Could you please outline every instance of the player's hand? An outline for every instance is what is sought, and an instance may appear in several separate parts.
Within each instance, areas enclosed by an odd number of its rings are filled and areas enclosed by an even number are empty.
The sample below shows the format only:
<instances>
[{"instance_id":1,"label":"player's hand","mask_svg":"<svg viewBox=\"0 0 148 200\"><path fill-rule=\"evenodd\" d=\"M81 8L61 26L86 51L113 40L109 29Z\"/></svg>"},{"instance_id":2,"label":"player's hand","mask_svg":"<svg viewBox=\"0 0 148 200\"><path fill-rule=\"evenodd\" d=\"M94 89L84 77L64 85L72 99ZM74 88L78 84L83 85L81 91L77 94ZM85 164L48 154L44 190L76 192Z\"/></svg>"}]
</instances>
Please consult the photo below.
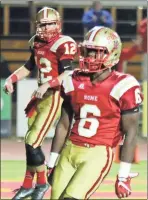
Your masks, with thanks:
<instances>
[{"instance_id":1,"label":"player's hand","mask_svg":"<svg viewBox=\"0 0 148 200\"><path fill-rule=\"evenodd\" d=\"M50 87L48 82L46 83L45 83L38 88L33 94L33 96L35 96L37 98L41 99L46 92L49 87Z\"/></svg>"},{"instance_id":2,"label":"player's hand","mask_svg":"<svg viewBox=\"0 0 148 200\"><path fill-rule=\"evenodd\" d=\"M123 198L128 197L131 193L131 188L130 183L132 178L137 177L139 173L130 173L128 177L129 178L121 178L117 176L117 179L115 185L115 192L118 198Z\"/></svg>"},{"instance_id":3,"label":"player's hand","mask_svg":"<svg viewBox=\"0 0 148 200\"><path fill-rule=\"evenodd\" d=\"M47 179L48 183L52 186L52 183L53 175L55 167L53 168L47 168Z\"/></svg>"},{"instance_id":4,"label":"player's hand","mask_svg":"<svg viewBox=\"0 0 148 200\"><path fill-rule=\"evenodd\" d=\"M4 88L3 89L6 94L10 94L13 93L14 90L12 82L10 79L7 79L4 85Z\"/></svg>"}]
</instances>

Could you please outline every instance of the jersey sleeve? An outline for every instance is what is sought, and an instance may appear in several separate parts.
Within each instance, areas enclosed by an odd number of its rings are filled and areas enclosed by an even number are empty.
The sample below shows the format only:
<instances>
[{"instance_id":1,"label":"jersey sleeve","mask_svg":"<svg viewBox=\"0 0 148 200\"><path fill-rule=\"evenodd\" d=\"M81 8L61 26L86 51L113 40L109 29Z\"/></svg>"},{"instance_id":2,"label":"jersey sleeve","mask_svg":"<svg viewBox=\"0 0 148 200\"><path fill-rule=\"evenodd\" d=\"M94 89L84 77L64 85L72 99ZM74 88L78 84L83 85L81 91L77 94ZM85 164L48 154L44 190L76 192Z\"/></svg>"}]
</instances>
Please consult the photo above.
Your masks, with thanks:
<instances>
[{"instance_id":1,"label":"jersey sleeve","mask_svg":"<svg viewBox=\"0 0 148 200\"><path fill-rule=\"evenodd\" d=\"M77 51L77 46L76 42L70 37L68 36L64 36L62 37L56 41L52 47L51 46L51 51L56 53L60 61L65 60L73 60Z\"/></svg>"},{"instance_id":2,"label":"jersey sleeve","mask_svg":"<svg viewBox=\"0 0 148 200\"><path fill-rule=\"evenodd\" d=\"M137 107L142 103L143 99L143 97L140 86L137 86L133 87L126 92L121 98L119 102L120 104L121 111L132 110L132 109Z\"/></svg>"},{"instance_id":3,"label":"jersey sleeve","mask_svg":"<svg viewBox=\"0 0 148 200\"><path fill-rule=\"evenodd\" d=\"M118 102L120 107L121 112L124 111L131 110L137 107L141 104L143 100L143 96L141 90L140 85L136 79L132 76L128 76L118 82L114 87L111 92L111 96L115 98Z\"/></svg>"}]
</instances>

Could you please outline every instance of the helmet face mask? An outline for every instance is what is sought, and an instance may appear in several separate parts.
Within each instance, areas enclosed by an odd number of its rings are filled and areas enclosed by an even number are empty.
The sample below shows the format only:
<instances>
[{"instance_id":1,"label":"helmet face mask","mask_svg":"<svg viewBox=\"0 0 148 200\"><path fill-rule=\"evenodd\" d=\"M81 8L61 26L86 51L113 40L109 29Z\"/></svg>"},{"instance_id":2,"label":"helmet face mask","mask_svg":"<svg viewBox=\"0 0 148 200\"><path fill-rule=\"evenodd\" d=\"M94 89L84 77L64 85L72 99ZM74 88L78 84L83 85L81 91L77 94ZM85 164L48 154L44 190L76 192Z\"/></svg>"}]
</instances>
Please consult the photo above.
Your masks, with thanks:
<instances>
[{"instance_id":1,"label":"helmet face mask","mask_svg":"<svg viewBox=\"0 0 148 200\"><path fill-rule=\"evenodd\" d=\"M109 55L107 49L108 48L102 47L96 48L94 47L86 46L84 47L80 47L79 52L80 58L79 56L80 60L79 61L81 70L85 71L86 72L98 72L106 69L106 68L103 64L108 56Z\"/></svg>"},{"instance_id":2,"label":"helmet face mask","mask_svg":"<svg viewBox=\"0 0 148 200\"><path fill-rule=\"evenodd\" d=\"M61 22L59 14L56 10L52 9L53 8L44 7L44 8L40 10L37 14L36 19L36 33L40 39L50 42L51 41L59 34L60 34L61 30Z\"/></svg>"},{"instance_id":3,"label":"helmet face mask","mask_svg":"<svg viewBox=\"0 0 148 200\"><path fill-rule=\"evenodd\" d=\"M100 72L107 69L112 67L116 64L118 63L121 51L121 47L122 47L120 39L117 33L110 29L105 27L95 27L92 29L86 34L84 42L79 44L78 50L79 54L79 60L80 70L81 70L88 73L95 72Z\"/></svg>"}]
</instances>

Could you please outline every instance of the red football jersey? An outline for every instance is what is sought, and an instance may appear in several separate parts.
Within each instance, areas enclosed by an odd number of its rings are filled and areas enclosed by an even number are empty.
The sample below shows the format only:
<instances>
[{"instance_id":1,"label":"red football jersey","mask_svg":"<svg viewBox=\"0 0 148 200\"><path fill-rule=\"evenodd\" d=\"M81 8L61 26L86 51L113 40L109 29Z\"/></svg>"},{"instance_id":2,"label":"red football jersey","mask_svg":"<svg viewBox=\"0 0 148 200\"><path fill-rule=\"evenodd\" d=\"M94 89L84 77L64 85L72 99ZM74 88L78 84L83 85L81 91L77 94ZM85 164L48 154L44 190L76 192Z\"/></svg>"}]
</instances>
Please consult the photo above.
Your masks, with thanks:
<instances>
[{"instance_id":1,"label":"red football jersey","mask_svg":"<svg viewBox=\"0 0 148 200\"><path fill-rule=\"evenodd\" d=\"M95 84L92 84L89 78L70 76L63 82L63 86L65 94L70 97L74 112L74 123L72 127L71 132L69 139L73 141L77 141L92 144L101 145L105 145L115 147L120 140L122 136L120 122L121 124L121 115L122 111L130 110L137 107L141 103L143 98L141 92L140 86L137 80L133 76L113 71L106 79L102 81Z\"/></svg>"},{"instance_id":2,"label":"red football jersey","mask_svg":"<svg viewBox=\"0 0 148 200\"><path fill-rule=\"evenodd\" d=\"M72 38L68 36L60 35L53 41L49 43L47 43L44 41L39 40L35 34L29 41L31 48L34 52L35 61L38 68L38 83L40 83L42 84L50 80L52 80L53 77L57 77L58 75L64 71L64 69L61 69L60 62L61 61L66 59L70 59L73 60L77 49L76 44L76 43Z\"/></svg>"}]
</instances>

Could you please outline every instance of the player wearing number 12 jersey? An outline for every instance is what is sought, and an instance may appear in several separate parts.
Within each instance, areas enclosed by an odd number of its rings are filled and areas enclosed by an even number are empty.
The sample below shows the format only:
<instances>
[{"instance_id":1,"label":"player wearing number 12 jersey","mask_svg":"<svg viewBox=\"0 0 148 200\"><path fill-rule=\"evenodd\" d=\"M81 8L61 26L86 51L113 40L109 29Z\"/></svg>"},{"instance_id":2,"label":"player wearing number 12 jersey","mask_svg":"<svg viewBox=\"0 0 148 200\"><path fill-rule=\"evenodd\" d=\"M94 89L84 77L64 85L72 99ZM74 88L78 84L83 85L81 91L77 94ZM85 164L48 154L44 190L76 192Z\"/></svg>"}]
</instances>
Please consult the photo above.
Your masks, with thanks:
<instances>
[{"instance_id":1,"label":"player wearing number 12 jersey","mask_svg":"<svg viewBox=\"0 0 148 200\"><path fill-rule=\"evenodd\" d=\"M37 13L36 23L37 27L36 35L31 38L29 42L31 51L30 59L26 62L24 66L20 68L16 71L6 80L5 87L5 91L11 93L13 92L13 83L25 77L36 67L38 68L38 76L37 80L39 87L46 82L52 87L57 86L57 78L59 75L69 71L67 70L72 70L71 62L74 58L77 49L75 41L71 37L67 36L61 34L61 22L60 17L58 12L51 8L45 7ZM47 183L46 176L45 157L41 149L41 146L44 139L51 127L55 125L60 116L61 112L61 105L63 101L62 97L60 95L59 87L55 87L55 89L48 89L41 100L39 95L37 99L34 95L26 109L26 113L29 118L28 123L28 130L25 137L25 140L27 167L24 181L22 186L13 199L17 199L24 198L30 196L34 199L42 199L49 186ZM37 183L36 188L33 188L33 178L37 172Z\"/></svg>"},{"instance_id":2,"label":"player wearing number 12 jersey","mask_svg":"<svg viewBox=\"0 0 148 200\"><path fill-rule=\"evenodd\" d=\"M125 138L121 158L121 164L115 186L115 191L118 197L120 198L129 196L131 192L130 183L131 178L137 176L137 173L133 174L130 173L130 168L134 153L135 144L138 122L138 114L139 106L142 101L142 95L138 81L133 76L126 74L124 74L111 70L111 67L118 63L121 51L121 42L119 37L116 32L108 28L102 27L95 27L87 33L84 41L80 46L80 57L79 55L80 70L69 76L63 81L64 100L62 114L56 130L55 136L53 140L51 156L49 163L51 168L53 167L60 152L59 160L53 173L51 199L89 199L99 186L110 170L113 159L113 148L117 145L125 133ZM71 125L72 115L74 120ZM63 148L64 141L65 143Z\"/></svg>"}]
</instances>

